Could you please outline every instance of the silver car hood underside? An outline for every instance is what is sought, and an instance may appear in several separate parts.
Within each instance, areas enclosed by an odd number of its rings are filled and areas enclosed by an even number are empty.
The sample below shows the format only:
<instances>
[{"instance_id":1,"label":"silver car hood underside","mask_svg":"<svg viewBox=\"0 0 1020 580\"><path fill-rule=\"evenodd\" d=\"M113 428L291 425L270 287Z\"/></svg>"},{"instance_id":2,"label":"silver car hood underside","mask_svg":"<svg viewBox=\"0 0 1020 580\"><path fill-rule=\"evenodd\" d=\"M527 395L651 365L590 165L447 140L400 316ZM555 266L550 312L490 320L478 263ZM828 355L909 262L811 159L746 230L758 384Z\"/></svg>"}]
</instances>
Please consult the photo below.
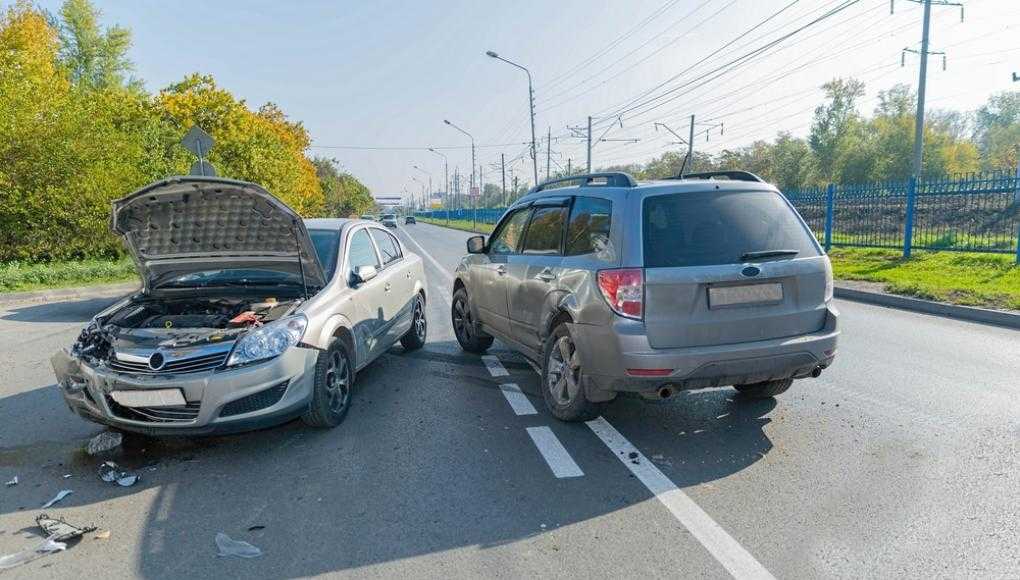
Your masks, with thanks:
<instances>
[{"instance_id":1,"label":"silver car hood underside","mask_svg":"<svg viewBox=\"0 0 1020 580\"><path fill-rule=\"evenodd\" d=\"M252 183L212 177L182 176L153 183L113 203L111 229L123 238L138 267L146 289L151 289L156 281L167 276L220 268L254 268L301 274L302 270L309 287L323 287L325 276L302 219L290 208L264 189Z\"/></svg>"}]
</instances>

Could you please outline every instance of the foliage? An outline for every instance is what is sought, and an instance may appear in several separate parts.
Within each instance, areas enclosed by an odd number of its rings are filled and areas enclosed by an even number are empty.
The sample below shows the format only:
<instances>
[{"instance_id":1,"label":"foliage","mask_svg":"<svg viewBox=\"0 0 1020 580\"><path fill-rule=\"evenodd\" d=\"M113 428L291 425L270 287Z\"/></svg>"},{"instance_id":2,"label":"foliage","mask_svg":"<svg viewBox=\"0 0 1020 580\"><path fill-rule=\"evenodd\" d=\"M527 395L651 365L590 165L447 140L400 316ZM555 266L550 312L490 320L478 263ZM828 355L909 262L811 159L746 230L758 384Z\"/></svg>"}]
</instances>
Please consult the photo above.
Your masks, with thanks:
<instances>
[{"instance_id":1,"label":"foliage","mask_svg":"<svg viewBox=\"0 0 1020 580\"><path fill-rule=\"evenodd\" d=\"M22 291L45 287L49 288L63 286L85 285L121 281L138 280L134 263L127 259L112 260L100 259L98 260L68 261L41 263L27 263L11 262L0 264L0 292Z\"/></svg>"},{"instance_id":2,"label":"foliage","mask_svg":"<svg viewBox=\"0 0 1020 580\"><path fill-rule=\"evenodd\" d=\"M338 217L358 216L374 209L375 202L370 193L369 189L351 174L338 170L338 160L322 157L316 157L311 160L324 195L325 216Z\"/></svg>"},{"instance_id":3,"label":"foliage","mask_svg":"<svg viewBox=\"0 0 1020 580\"><path fill-rule=\"evenodd\" d=\"M60 18L52 23L57 30L60 40L60 59L67 67L72 82L88 88L107 88L124 85L126 77L134 68L126 54L131 45L131 31L119 26L108 27L104 32L98 24L102 13L87 0L67 0L60 9ZM134 83L135 87L140 89L140 83Z\"/></svg>"}]
</instances>

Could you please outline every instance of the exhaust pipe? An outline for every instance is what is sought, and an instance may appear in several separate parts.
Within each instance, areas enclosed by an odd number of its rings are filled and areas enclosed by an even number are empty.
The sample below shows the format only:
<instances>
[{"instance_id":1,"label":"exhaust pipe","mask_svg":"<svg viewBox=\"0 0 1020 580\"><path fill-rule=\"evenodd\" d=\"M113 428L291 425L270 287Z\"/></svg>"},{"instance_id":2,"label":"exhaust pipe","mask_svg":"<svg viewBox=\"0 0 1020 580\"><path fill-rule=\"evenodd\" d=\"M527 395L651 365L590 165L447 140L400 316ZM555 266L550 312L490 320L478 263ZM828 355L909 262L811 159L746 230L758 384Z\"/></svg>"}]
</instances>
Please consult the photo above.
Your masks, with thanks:
<instances>
[{"instance_id":1,"label":"exhaust pipe","mask_svg":"<svg viewBox=\"0 0 1020 580\"><path fill-rule=\"evenodd\" d=\"M811 377L813 378L817 378L821 375L822 371L823 370L821 366L814 368L811 373Z\"/></svg>"},{"instance_id":2,"label":"exhaust pipe","mask_svg":"<svg viewBox=\"0 0 1020 580\"><path fill-rule=\"evenodd\" d=\"M667 399L674 395L674 389L669 386L665 386L658 389L658 394L660 399Z\"/></svg>"}]
</instances>

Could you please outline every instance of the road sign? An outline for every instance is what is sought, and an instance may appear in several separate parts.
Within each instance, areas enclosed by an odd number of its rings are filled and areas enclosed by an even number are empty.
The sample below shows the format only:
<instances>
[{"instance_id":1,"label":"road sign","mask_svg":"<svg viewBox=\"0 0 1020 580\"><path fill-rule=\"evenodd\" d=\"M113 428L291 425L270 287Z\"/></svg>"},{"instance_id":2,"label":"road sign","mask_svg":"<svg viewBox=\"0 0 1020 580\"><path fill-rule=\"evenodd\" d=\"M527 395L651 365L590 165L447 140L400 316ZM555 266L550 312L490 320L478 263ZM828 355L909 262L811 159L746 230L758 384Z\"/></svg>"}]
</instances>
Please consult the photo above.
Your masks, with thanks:
<instances>
[{"instance_id":1,"label":"road sign","mask_svg":"<svg viewBox=\"0 0 1020 580\"><path fill-rule=\"evenodd\" d=\"M216 176L216 171L212 164L203 159L201 159L194 162L190 169L190 175L211 176Z\"/></svg>"},{"instance_id":2,"label":"road sign","mask_svg":"<svg viewBox=\"0 0 1020 580\"><path fill-rule=\"evenodd\" d=\"M182 145L201 159L205 157L211 149L214 143L213 138L206 132L196 125L191 128L182 140Z\"/></svg>"}]
</instances>

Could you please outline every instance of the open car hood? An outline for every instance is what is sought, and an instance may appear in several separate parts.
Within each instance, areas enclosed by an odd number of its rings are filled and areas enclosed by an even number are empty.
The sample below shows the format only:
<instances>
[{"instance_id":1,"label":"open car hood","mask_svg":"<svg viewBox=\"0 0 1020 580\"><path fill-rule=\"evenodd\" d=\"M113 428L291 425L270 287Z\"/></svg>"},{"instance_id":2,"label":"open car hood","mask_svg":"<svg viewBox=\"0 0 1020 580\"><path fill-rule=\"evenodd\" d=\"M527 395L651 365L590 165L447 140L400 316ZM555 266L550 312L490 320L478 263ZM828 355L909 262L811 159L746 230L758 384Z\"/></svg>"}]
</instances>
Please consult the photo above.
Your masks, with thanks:
<instances>
[{"instance_id":1,"label":"open car hood","mask_svg":"<svg viewBox=\"0 0 1020 580\"><path fill-rule=\"evenodd\" d=\"M200 271L227 268L260 269L300 275L302 270L308 287L322 287L325 283L325 275L302 219L290 208L263 188L253 183L212 177L180 176L153 183L113 203L111 229L123 238L137 265L146 290L152 290L167 278Z\"/></svg>"}]
</instances>

